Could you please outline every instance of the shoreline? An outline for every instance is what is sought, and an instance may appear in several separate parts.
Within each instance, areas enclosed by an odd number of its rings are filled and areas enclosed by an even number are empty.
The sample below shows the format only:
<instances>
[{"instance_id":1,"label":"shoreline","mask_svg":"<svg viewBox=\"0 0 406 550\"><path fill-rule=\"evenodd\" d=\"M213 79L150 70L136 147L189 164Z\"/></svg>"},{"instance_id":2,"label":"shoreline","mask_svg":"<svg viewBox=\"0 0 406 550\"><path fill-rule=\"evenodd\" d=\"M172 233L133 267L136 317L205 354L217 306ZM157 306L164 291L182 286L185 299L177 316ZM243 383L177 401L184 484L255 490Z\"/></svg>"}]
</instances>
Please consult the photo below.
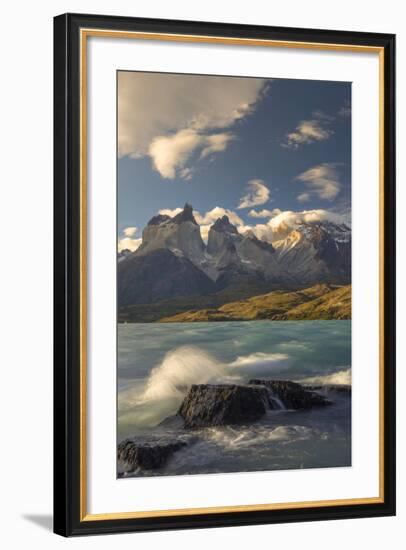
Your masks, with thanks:
<instances>
[{"instance_id":1,"label":"shoreline","mask_svg":"<svg viewBox=\"0 0 406 550\"><path fill-rule=\"evenodd\" d=\"M288 290L274 290L270 292L241 297L237 291L232 295L222 296L201 296L194 299L182 297L168 301L158 301L154 303L138 304L119 307L117 311L118 322L157 322L161 323L184 322L212 322L270 320L347 320L351 318L352 289L351 284L337 285L322 283L304 289Z\"/></svg>"}]
</instances>

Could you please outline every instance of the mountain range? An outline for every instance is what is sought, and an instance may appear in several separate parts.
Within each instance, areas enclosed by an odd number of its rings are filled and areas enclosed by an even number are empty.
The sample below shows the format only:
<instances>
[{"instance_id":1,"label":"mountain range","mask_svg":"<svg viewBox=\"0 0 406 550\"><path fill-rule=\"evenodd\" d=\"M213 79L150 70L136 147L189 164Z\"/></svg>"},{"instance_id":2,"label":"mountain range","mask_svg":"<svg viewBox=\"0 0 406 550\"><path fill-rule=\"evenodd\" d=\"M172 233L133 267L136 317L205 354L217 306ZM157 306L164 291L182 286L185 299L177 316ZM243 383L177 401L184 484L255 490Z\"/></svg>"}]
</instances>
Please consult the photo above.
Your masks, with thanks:
<instances>
[{"instance_id":1,"label":"mountain range","mask_svg":"<svg viewBox=\"0 0 406 550\"><path fill-rule=\"evenodd\" d=\"M160 303L165 305L165 312L171 315L194 308L195 303L201 307L218 307L225 303L260 295L273 290L294 290L322 283L337 285L348 285L351 281L351 229L344 223L338 224L327 221L297 222L293 227L282 223L276 228L274 240L270 242L258 239L251 231L241 234L226 215L217 219L209 229L207 245L203 240L191 206L186 203L184 209L174 217L160 214L150 219L142 234L142 243L134 253L127 250L120 252L118 260L118 298L119 320L142 320L136 316L147 305L158 311Z\"/></svg>"}]
</instances>

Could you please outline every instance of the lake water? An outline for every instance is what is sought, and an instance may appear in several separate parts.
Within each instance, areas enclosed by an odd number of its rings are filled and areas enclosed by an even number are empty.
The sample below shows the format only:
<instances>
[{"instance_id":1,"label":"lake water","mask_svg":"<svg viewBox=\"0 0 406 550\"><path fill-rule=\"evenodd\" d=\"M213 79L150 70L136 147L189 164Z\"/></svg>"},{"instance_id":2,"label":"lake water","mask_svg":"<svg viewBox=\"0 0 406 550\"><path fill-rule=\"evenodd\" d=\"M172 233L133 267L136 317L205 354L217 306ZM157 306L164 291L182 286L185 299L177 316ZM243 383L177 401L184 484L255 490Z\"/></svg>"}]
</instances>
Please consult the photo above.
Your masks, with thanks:
<instances>
[{"instance_id":1,"label":"lake water","mask_svg":"<svg viewBox=\"0 0 406 550\"><path fill-rule=\"evenodd\" d=\"M177 422L160 426L161 421L176 413L189 386L194 383L245 383L251 378L285 379L314 384L351 384L351 320L335 321L262 321L217 323L119 324L118 331L118 442L129 436L158 435L182 436L185 432ZM351 394L333 394L327 396L335 402L332 406L304 411L271 410L260 422L246 426L219 427L193 430L197 442L175 453L163 469L149 472L137 472L130 475L165 475L345 466L351 466Z\"/></svg>"}]
</instances>

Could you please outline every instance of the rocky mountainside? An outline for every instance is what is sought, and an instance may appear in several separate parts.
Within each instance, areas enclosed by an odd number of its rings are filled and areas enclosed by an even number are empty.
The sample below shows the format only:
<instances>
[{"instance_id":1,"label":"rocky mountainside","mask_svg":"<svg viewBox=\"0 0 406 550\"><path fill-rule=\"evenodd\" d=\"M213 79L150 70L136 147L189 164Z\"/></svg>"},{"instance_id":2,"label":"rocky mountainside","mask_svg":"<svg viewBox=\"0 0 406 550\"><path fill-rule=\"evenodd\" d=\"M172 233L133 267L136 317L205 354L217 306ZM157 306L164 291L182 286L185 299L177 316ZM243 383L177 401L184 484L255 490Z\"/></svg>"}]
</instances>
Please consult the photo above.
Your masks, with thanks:
<instances>
[{"instance_id":1,"label":"rocky mountainside","mask_svg":"<svg viewBox=\"0 0 406 550\"><path fill-rule=\"evenodd\" d=\"M322 280L340 282L349 282L351 267L351 236L349 228L345 226L340 226L327 222L302 223L290 232L286 237L273 243L276 253L279 266L285 272L289 273L294 277L308 283Z\"/></svg>"},{"instance_id":2,"label":"rocky mountainside","mask_svg":"<svg viewBox=\"0 0 406 550\"><path fill-rule=\"evenodd\" d=\"M148 303L153 303L165 299L191 295L206 294L214 291L216 285L204 272L200 270L186 257L179 255L168 249L162 248L152 249L149 253L133 254L118 264L118 293L120 306Z\"/></svg>"},{"instance_id":3,"label":"rocky mountainside","mask_svg":"<svg viewBox=\"0 0 406 550\"><path fill-rule=\"evenodd\" d=\"M318 283L349 284L351 277L351 231L347 226L324 222L300 223L294 229L282 226L274 233L278 239L271 243L260 240L251 232L241 234L226 215L218 219L209 229L207 246L201 237L200 228L194 217L192 205L186 204L183 210L175 216L159 215L153 217L143 231L141 246L133 253L124 252L120 254L118 264L118 305L123 307L139 304L153 304L162 300L182 297L199 296L245 288L269 288L290 289Z\"/></svg>"},{"instance_id":4,"label":"rocky mountainside","mask_svg":"<svg viewBox=\"0 0 406 550\"><path fill-rule=\"evenodd\" d=\"M200 229L194 218L192 207L186 203L183 211L173 218L164 215L160 215L153 217L143 231L142 236L142 245L133 253L137 256L145 256L154 251L160 249L168 250L177 256L187 258L199 267L204 260L205 246L200 233Z\"/></svg>"}]
</instances>

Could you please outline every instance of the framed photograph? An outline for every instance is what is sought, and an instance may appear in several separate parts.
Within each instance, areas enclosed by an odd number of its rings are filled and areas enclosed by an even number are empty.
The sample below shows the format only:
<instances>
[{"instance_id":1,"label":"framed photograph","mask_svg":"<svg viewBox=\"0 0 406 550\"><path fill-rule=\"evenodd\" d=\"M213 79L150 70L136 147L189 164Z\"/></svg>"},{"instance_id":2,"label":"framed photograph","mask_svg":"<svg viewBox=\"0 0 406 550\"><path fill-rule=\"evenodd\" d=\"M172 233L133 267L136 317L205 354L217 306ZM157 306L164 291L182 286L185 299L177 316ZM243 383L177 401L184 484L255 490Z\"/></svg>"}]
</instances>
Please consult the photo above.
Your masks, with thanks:
<instances>
[{"instance_id":1,"label":"framed photograph","mask_svg":"<svg viewBox=\"0 0 406 550\"><path fill-rule=\"evenodd\" d=\"M67 14L54 19L55 151L55 337L54 531L63 536L394 515L395 511L395 41L394 35Z\"/></svg>"}]
</instances>

